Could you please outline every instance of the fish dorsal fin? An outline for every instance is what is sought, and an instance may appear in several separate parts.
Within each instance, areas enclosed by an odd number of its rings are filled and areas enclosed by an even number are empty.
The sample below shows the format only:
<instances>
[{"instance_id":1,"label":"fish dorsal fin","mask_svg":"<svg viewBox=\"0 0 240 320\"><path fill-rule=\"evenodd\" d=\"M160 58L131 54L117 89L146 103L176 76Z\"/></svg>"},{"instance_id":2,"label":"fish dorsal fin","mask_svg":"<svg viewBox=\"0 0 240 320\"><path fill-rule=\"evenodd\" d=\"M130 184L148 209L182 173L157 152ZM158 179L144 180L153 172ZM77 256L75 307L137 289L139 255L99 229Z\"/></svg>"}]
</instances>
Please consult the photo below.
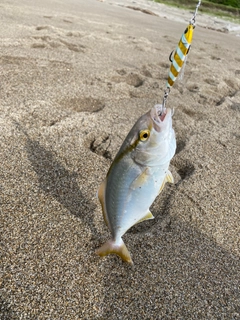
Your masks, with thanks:
<instances>
[{"instance_id":1,"label":"fish dorsal fin","mask_svg":"<svg viewBox=\"0 0 240 320\"><path fill-rule=\"evenodd\" d=\"M135 224L137 224L146 220L154 219L154 217L150 211L150 209L147 213L142 219L138 220Z\"/></svg>"},{"instance_id":2,"label":"fish dorsal fin","mask_svg":"<svg viewBox=\"0 0 240 320\"><path fill-rule=\"evenodd\" d=\"M104 220L108 228L109 228L110 230L109 225L106 212L105 199L106 182L106 178L101 184L98 190L98 197L102 207L102 209Z\"/></svg>"},{"instance_id":3,"label":"fish dorsal fin","mask_svg":"<svg viewBox=\"0 0 240 320\"><path fill-rule=\"evenodd\" d=\"M164 187L166 182L173 183L174 183L174 179L171 172L168 170L161 186L159 190L159 194L160 194Z\"/></svg>"},{"instance_id":4,"label":"fish dorsal fin","mask_svg":"<svg viewBox=\"0 0 240 320\"><path fill-rule=\"evenodd\" d=\"M149 169L147 168L142 172L141 173L141 174L137 176L137 177L132 183L130 186L130 189L134 190L138 188L141 188L145 183L149 177Z\"/></svg>"}]
</instances>

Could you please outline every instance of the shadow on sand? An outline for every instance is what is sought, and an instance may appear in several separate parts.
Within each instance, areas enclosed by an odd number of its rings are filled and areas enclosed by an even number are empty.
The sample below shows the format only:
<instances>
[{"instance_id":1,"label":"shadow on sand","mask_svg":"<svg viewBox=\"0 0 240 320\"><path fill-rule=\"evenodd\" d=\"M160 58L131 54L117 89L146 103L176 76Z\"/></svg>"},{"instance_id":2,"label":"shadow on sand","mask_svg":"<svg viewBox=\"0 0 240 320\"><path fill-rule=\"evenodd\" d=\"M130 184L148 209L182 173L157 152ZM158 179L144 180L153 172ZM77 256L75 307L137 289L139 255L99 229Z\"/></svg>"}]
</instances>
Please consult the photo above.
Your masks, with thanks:
<instances>
[{"instance_id":1,"label":"shadow on sand","mask_svg":"<svg viewBox=\"0 0 240 320\"><path fill-rule=\"evenodd\" d=\"M91 231L92 235L97 236L98 232L93 223L93 216L96 205L92 202L84 197L77 182L78 174L70 172L57 160L53 152L45 149L38 141L32 140L27 136L27 141L26 148L29 160L34 170L38 176L40 188L46 193L50 194L72 214L81 219Z\"/></svg>"}]
</instances>

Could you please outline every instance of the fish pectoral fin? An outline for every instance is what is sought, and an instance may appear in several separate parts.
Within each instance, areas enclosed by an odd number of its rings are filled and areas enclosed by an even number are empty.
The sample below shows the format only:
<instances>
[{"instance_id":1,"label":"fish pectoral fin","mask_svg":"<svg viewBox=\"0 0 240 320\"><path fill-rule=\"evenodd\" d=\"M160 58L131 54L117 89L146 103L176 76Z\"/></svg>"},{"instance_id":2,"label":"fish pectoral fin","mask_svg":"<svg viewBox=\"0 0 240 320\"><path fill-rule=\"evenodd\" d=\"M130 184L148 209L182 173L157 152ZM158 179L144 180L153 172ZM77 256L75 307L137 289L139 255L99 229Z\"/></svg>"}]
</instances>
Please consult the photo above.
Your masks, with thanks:
<instances>
[{"instance_id":1,"label":"fish pectoral fin","mask_svg":"<svg viewBox=\"0 0 240 320\"><path fill-rule=\"evenodd\" d=\"M141 174L137 176L138 177L134 180L133 181L131 185L130 184L130 189L134 190L138 188L141 188L147 180L149 177L149 169L147 168L142 172L141 173Z\"/></svg>"},{"instance_id":2,"label":"fish pectoral fin","mask_svg":"<svg viewBox=\"0 0 240 320\"><path fill-rule=\"evenodd\" d=\"M154 217L150 211L150 209L147 213L142 219L138 220L135 224L137 224L146 220L154 219Z\"/></svg>"},{"instance_id":3,"label":"fish pectoral fin","mask_svg":"<svg viewBox=\"0 0 240 320\"><path fill-rule=\"evenodd\" d=\"M121 239L121 243L117 244L114 240L108 240L107 242L103 244L100 248L96 250L96 254L97 254L102 257L103 257L109 254L116 254L121 257L122 260L127 262L131 264L133 264L133 262L132 260L129 252L123 241Z\"/></svg>"},{"instance_id":4,"label":"fish pectoral fin","mask_svg":"<svg viewBox=\"0 0 240 320\"><path fill-rule=\"evenodd\" d=\"M171 172L168 170L166 175L161 186L159 190L159 194L160 194L164 187L166 182L173 183L174 183L174 179Z\"/></svg>"},{"instance_id":5,"label":"fish pectoral fin","mask_svg":"<svg viewBox=\"0 0 240 320\"><path fill-rule=\"evenodd\" d=\"M99 188L97 193L99 201L100 201L102 207L102 211L104 219L105 222L109 229L109 224L108 222L106 209L105 202L105 198L106 182L106 178L101 184Z\"/></svg>"}]
</instances>

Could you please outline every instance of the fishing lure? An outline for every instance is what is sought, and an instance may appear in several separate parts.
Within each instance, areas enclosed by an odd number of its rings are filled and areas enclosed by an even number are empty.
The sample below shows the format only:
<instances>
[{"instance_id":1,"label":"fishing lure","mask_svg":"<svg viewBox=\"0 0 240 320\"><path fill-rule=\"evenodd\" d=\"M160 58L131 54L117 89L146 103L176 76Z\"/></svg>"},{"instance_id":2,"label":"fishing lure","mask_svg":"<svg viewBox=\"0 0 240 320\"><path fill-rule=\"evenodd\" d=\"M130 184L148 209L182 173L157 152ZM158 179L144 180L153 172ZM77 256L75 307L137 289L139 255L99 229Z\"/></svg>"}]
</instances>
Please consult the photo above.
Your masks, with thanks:
<instances>
[{"instance_id":1,"label":"fishing lure","mask_svg":"<svg viewBox=\"0 0 240 320\"><path fill-rule=\"evenodd\" d=\"M189 24L182 35L179 42L174 54L171 53L169 58L171 62L167 83L167 88L166 88L163 100L163 106L165 105L170 89L173 85L177 78L183 67L190 49L193 36L193 32L195 27L195 21L198 9L201 3L201 0L199 0L198 4L197 5L193 16L189 23Z\"/></svg>"},{"instance_id":2,"label":"fishing lure","mask_svg":"<svg viewBox=\"0 0 240 320\"><path fill-rule=\"evenodd\" d=\"M167 87L171 87L174 83L178 75L181 70L187 56L189 52L192 40L193 35L194 25L190 23L183 34L179 42L176 50L172 59L170 58L172 63L171 64L169 74L168 76Z\"/></svg>"}]
</instances>

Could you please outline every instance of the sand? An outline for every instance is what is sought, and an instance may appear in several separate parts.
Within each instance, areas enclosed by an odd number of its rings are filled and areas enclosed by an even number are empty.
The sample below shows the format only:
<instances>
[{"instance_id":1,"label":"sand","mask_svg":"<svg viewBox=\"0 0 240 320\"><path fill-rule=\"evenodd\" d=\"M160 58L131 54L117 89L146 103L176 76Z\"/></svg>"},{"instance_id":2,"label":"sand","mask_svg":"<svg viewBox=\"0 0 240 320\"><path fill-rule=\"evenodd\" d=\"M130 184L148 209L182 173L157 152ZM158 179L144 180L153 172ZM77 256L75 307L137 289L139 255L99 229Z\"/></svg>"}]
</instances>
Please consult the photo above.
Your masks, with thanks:
<instances>
[{"instance_id":1,"label":"sand","mask_svg":"<svg viewBox=\"0 0 240 320\"><path fill-rule=\"evenodd\" d=\"M1 43L0 66L1 73L0 90L0 200L1 210L0 319L220 319L240 319L240 262L239 191L240 50L239 27L227 21L199 14L191 50L186 67L183 81L176 82L169 96L168 106L175 109L173 124L177 138L177 152L171 163L175 184L166 186L151 208L156 220L139 224L124 235L124 240L133 257L134 267L124 263L115 254L101 259L94 251L111 236L104 223L96 192L124 138L136 120L156 103L161 103L169 67L168 55L175 47L191 16L191 12L171 8L148 1L44 0L3 0L0 5L0 23Z\"/></svg>"}]
</instances>

